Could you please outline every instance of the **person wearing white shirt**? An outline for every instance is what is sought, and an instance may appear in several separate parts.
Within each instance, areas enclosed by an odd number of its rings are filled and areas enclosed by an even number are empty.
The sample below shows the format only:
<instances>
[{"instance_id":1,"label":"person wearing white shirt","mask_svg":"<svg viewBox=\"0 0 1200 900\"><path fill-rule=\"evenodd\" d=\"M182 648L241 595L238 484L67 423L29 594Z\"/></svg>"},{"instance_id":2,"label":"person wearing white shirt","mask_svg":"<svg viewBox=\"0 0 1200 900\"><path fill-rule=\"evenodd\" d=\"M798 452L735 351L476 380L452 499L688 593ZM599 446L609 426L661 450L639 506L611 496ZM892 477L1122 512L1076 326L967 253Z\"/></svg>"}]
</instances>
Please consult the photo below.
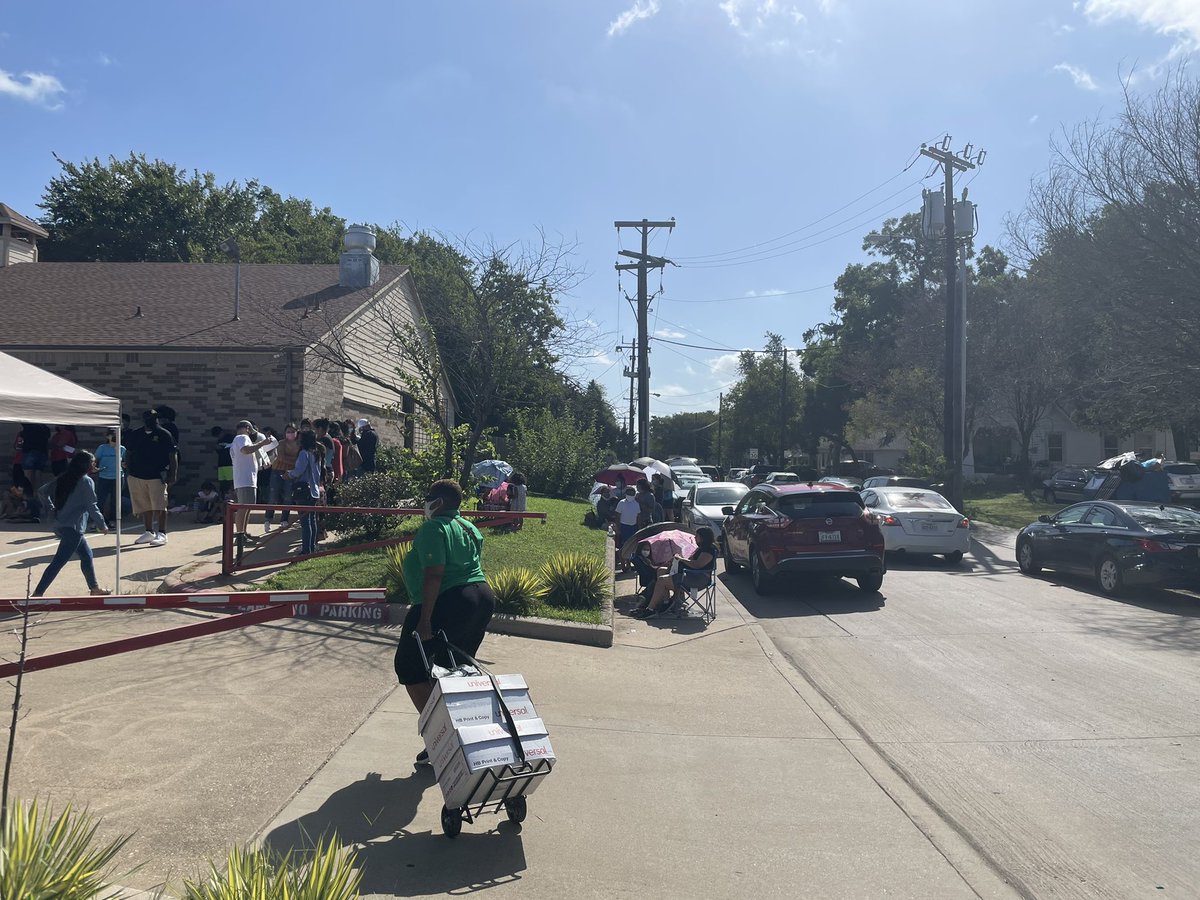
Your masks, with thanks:
<instances>
[{"instance_id":1,"label":"person wearing white shirt","mask_svg":"<svg viewBox=\"0 0 1200 900\"><path fill-rule=\"evenodd\" d=\"M235 436L230 446L230 453L233 467L235 502L239 504L252 504L256 502L256 489L259 466L258 451L276 443L271 437L264 436L255 443L252 436L255 432L253 424L248 420L242 420L237 424ZM240 509L236 511L234 527L236 541L240 544L244 544L250 509Z\"/></svg>"}]
</instances>

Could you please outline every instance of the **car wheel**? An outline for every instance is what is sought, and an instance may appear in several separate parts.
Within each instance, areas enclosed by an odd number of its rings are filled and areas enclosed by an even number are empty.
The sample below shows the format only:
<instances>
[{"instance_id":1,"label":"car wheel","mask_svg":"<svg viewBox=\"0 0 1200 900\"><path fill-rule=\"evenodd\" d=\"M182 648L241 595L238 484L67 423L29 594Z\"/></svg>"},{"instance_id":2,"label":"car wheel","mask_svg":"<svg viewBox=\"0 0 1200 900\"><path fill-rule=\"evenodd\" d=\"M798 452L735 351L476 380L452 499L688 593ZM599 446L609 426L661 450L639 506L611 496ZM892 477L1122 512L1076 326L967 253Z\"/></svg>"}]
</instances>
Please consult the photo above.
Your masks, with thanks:
<instances>
[{"instance_id":1,"label":"car wheel","mask_svg":"<svg viewBox=\"0 0 1200 900\"><path fill-rule=\"evenodd\" d=\"M756 592L760 595L766 595L772 592L773 580L766 571L760 555L752 546L749 550L749 558L752 582Z\"/></svg>"},{"instance_id":2,"label":"car wheel","mask_svg":"<svg viewBox=\"0 0 1200 900\"><path fill-rule=\"evenodd\" d=\"M739 563L734 560L727 534L723 547L724 568L726 573L734 573L739 571L742 567Z\"/></svg>"},{"instance_id":3,"label":"car wheel","mask_svg":"<svg viewBox=\"0 0 1200 900\"><path fill-rule=\"evenodd\" d=\"M945 560L951 565L957 565L962 562L964 555L962 551L954 551L945 555Z\"/></svg>"},{"instance_id":4,"label":"car wheel","mask_svg":"<svg viewBox=\"0 0 1200 900\"><path fill-rule=\"evenodd\" d=\"M861 590L869 593L878 592L883 584L883 573L876 573L876 574L860 577L856 579L858 585Z\"/></svg>"},{"instance_id":5,"label":"car wheel","mask_svg":"<svg viewBox=\"0 0 1200 900\"><path fill-rule=\"evenodd\" d=\"M1096 579L1101 592L1108 596L1118 595L1123 589L1123 578L1118 561L1110 555L1105 554L1098 563L1096 569Z\"/></svg>"},{"instance_id":6,"label":"car wheel","mask_svg":"<svg viewBox=\"0 0 1200 900\"><path fill-rule=\"evenodd\" d=\"M1041 567L1036 558L1031 540L1026 540L1019 543L1017 547L1017 560L1020 571L1024 574L1032 576L1037 574L1041 571Z\"/></svg>"}]
</instances>

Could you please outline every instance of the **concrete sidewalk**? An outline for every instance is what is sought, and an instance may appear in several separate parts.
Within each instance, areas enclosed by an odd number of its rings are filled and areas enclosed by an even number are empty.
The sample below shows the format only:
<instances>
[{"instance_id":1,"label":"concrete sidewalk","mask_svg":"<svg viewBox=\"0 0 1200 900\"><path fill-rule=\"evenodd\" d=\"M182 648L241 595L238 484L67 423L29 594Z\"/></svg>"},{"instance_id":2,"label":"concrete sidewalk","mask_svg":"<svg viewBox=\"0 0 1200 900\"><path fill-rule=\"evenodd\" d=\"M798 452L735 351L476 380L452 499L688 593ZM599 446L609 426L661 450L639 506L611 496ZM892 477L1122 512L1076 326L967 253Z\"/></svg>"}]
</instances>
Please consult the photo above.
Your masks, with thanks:
<instances>
[{"instance_id":1,"label":"concrete sidewalk","mask_svg":"<svg viewBox=\"0 0 1200 900\"><path fill-rule=\"evenodd\" d=\"M443 836L439 821L442 800L431 771L410 762L420 747L415 714L404 691L396 689L267 826L259 837L278 849L306 846L314 837L336 829L344 843L360 846L364 896L425 896L492 888L491 896L554 897L708 897L937 898L1011 896L1011 892L887 773L871 761L869 749L778 655L723 584L717 620L704 630L697 621L620 619L616 646L608 650L488 635L480 656L495 672L519 672L527 677L539 712L546 721L560 762L529 802L529 817L521 827L493 814L467 825L455 841ZM632 590L626 580L618 581L618 596ZM618 608L627 608L632 598L618 597Z\"/></svg>"}]
</instances>

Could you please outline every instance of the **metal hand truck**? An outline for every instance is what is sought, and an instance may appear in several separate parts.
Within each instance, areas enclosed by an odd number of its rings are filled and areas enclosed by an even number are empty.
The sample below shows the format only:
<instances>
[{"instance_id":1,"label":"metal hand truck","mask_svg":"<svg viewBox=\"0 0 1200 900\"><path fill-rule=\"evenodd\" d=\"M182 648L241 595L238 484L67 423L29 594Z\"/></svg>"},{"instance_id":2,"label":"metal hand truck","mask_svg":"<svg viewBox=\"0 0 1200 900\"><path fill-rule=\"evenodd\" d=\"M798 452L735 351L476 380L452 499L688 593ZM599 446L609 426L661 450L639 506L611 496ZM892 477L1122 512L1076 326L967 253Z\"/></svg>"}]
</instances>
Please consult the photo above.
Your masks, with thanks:
<instances>
[{"instance_id":1,"label":"metal hand truck","mask_svg":"<svg viewBox=\"0 0 1200 900\"><path fill-rule=\"evenodd\" d=\"M489 768L481 773L468 797L484 797L480 801L457 808L442 806L441 823L444 834L453 839L460 834L464 822L472 823L483 813L499 813L502 808L511 822L519 824L527 817L527 799L525 795L532 782L549 774L554 764L550 759L539 759L531 763L526 760L515 722L507 706L496 678L469 654L449 642L442 630L436 635L446 649L452 669L458 666L455 656L455 651L482 674L488 677L497 696L501 713L512 737L520 762L505 765L497 772ZM433 681L432 668L419 634L412 632L427 671Z\"/></svg>"}]
</instances>

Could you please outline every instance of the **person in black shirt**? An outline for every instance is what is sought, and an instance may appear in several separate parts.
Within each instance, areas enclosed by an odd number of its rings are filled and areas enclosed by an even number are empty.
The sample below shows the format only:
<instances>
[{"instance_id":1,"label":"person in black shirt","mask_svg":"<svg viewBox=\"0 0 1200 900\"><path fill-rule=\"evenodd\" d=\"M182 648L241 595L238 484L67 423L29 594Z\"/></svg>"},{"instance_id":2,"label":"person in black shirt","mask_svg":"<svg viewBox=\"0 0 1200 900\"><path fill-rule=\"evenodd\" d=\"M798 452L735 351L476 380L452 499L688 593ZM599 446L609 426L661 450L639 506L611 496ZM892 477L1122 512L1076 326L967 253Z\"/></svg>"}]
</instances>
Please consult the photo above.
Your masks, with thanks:
<instances>
[{"instance_id":1,"label":"person in black shirt","mask_svg":"<svg viewBox=\"0 0 1200 900\"><path fill-rule=\"evenodd\" d=\"M35 517L40 515L38 491L43 482L44 474L49 468L49 444L52 431L48 425L33 423L23 423L21 431L23 439L23 468L30 485L28 495Z\"/></svg>"},{"instance_id":2,"label":"person in black shirt","mask_svg":"<svg viewBox=\"0 0 1200 900\"><path fill-rule=\"evenodd\" d=\"M233 433L216 424L211 428L209 433L216 442L215 449L217 461L217 483L222 501L228 500L232 497L233 485L233 466L230 448L234 438Z\"/></svg>"},{"instance_id":3,"label":"person in black shirt","mask_svg":"<svg viewBox=\"0 0 1200 900\"><path fill-rule=\"evenodd\" d=\"M367 473L376 471L376 455L379 437L367 419L361 418L357 423L359 434L357 446L363 462L359 468L359 473Z\"/></svg>"},{"instance_id":4,"label":"person in black shirt","mask_svg":"<svg viewBox=\"0 0 1200 900\"><path fill-rule=\"evenodd\" d=\"M134 543L161 546L167 542L167 487L176 480L178 469L176 446L170 433L159 425L157 410L151 409L143 413L143 428L131 431L125 439L129 490L134 514L143 516L145 531Z\"/></svg>"}]
</instances>

